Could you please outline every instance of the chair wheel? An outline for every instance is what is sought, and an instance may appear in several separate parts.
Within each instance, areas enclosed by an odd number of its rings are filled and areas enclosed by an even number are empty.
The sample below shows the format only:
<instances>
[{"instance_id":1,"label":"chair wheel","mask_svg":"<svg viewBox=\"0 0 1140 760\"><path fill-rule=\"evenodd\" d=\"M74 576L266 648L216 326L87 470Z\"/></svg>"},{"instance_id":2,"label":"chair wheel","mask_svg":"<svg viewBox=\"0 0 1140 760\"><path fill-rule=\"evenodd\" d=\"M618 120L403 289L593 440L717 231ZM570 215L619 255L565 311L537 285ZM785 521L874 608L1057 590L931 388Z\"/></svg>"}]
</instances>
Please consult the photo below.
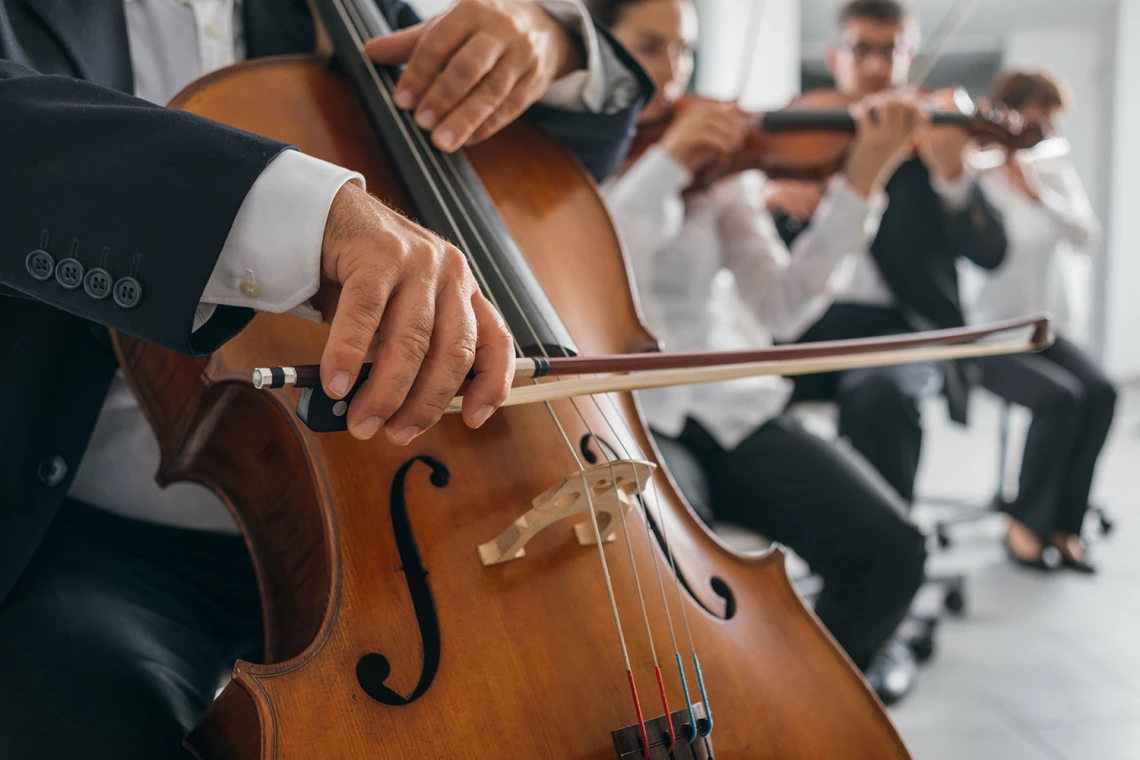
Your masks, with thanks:
<instances>
[{"instance_id":1,"label":"chair wheel","mask_svg":"<svg viewBox=\"0 0 1140 760\"><path fill-rule=\"evenodd\" d=\"M944 600L944 604L947 610L957 615L963 614L965 609L965 600L962 588L951 588L946 593Z\"/></svg>"},{"instance_id":2,"label":"chair wheel","mask_svg":"<svg viewBox=\"0 0 1140 760\"><path fill-rule=\"evenodd\" d=\"M918 664L924 663L931 659L935 651L935 644L932 630L907 642Z\"/></svg>"},{"instance_id":3,"label":"chair wheel","mask_svg":"<svg viewBox=\"0 0 1140 760\"><path fill-rule=\"evenodd\" d=\"M943 526L938 526L936 533L937 541L939 546L944 549L951 547L952 542L950 537Z\"/></svg>"}]
</instances>

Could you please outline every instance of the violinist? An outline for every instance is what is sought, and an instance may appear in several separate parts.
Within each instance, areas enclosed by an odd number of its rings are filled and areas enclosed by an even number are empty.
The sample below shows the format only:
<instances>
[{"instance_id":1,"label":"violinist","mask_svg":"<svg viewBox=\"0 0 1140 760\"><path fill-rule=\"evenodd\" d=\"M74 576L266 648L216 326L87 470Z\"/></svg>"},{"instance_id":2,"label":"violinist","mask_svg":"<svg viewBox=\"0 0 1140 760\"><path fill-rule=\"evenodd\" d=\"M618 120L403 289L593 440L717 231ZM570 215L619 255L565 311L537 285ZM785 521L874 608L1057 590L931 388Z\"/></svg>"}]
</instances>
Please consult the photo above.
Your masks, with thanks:
<instances>
[{"instance_id":1,"label":"violinist","mask_svg":"<svg viewBox=\"0 0 1140 760\"><path fill-rule=\"evenodd\" d=\"M1059 334L1051 347L1038 354L1015 357L989 357L979 360L980 384L1001 397L1031 410L1033 418L1023 453L1018 494L1010 509L1012 515L1006 545L1014 562L1047 571L1059 565L1085 573L1095 572L1080 537L1096 465L1113 420L1116 393L1110 380L1074 342ZM1095 246L1101 229L1077 173L1064 155L1013 154L1003 165L983 170L980 181L985 194L1003 213L1010 248L1004 264L994 272L977 272L980 281L972 297L966 296L970 321L978 322L1051 309L1063 321L1064 293L1059 304L1049 300L1051 286L1065 285L1057 268L1060 251L1065 247L1086 251ZM1048 126L1052 132L1070 98L1062 83L1045 73L1012 70L1001 73L992 87L991 100ZM1051 545L1058 553L1044 551Z\"/></svg>"},{"instance_id":2,"label":"violinist","mask_svg":"<svg viewBox=\"0 0 1140 760\"><path fill-rule=\"evenodd\" d=\"M0 645L0 757L24 760L182 758L181 735L199 719L236 657L257 659L261 625L257 580L238 529L214 493L189 482L161 490L153 480L160 455L156 440L116 366L107 327L187 353L205 356L244 328L256 311L289 312L333 323L322 361L323 388L335 399L346 395L364 361L376 358L378 369L354 398L347 417L353 435L404 444L435 422L471 368L475 372L462 417L476 428L494 411L509 389L513 358L511 337L456 249L366 193L359 173L306 156L282 144L160 106L192 80L244 58L315 50L314 24L306 3L275 0L102 0L77 3L0 0L0 309ZM524 112L564 141L600 179L614 167L649 87L639 68L575 0L464 0L426 24L398 0L379 0L377 8L398 33L369 42L368 53L382 64L407 64L395 95L443 151L485 138Z\"/></svg>"},{"instance_id":3,"label":"violinist","mask_svg":"<svg viewBox=\"0 0 1140 760\"><path fill-rule=\"evenodd\" d=\"M830 183L815 221L789 253L762 204L758 176L740 175L722 180L707 190L685 192L696 174L732 150L742 141L746 122L736 105L707 102L677 116L663 138L606 185L605 194L630 256L643 308L654 331L671 350L740 349L799 331L826 308L851 251L873 234L883 207L882 186L897 165L907 141L924 117L912 100L887 94L871 97L854 108L859 133L844 172ZM899 700L913 682L913 663L904 645L886 646L922 582L925 553L923 537L902 515L902 506L887 484L856 454L810 434L784 414L792 383L782 378L772 377L645 392L639 398L675 474L683 470L668 452L677 449L707 475L715 518L749 527L796 550L825 581L815 612L887 703ZM647 123L660 119L683 95L693 70L698 15L691 0L626 0L594 5L595 11L644 66L659 88L642 116ZM715 280L724 271L734 274L737 291L765 332L754 340L742 323L719 326Z\"/></svg>"},{"instance_id":4,"label":"violinist","mask_svg":"<svg viewBox=\"0 0 1140 760\"><path fill-rule=\"evenodd\" d=\"M885 187L889 202L875 237L854 251L853 278L836 296L836 303L798 339L803 342L887 335L931 328L955 328L965 323L958 295L957 261L963 257L988 270L1001 265L1007 245L1000 215L980 192L975 173L964 161L968 133L955 127L927 127L917 140L917 154L900 166ZM912 501L922 442L920 400L943 390L953 419L965 423L969 370L959 362L939 366L928 363L860 370L796 378L797 399L834 400L840 405L839 430L908 502ZM917 27L908 10L897 0L848 0L838 12L839 39L827 57L839 91L854 99L904 86L916 54ZM769 187L768 204L777 214L781 233L789 243L804 231L803 221L790 218L812 211L813 199L800 197L795 185L777 181Z\"/></svg>"}]
</instances>

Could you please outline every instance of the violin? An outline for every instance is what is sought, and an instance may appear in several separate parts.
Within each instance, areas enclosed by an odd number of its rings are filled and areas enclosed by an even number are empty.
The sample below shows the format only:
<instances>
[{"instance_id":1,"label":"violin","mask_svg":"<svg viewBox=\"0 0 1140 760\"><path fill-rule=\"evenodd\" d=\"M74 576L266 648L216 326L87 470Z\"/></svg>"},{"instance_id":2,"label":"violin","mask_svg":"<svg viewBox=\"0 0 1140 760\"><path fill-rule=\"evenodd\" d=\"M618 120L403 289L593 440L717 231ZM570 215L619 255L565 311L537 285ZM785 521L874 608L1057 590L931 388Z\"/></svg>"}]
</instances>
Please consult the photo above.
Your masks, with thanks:
<instances>
[{"instance_id":1,"label":"violin","mask_svg":"<svg viewBox=\"0 0 1140 760\"><path fill-rule=\"evenodd\" d=\"M741 118L747 120L748 128L744 142L737 151L708 167L695 178L693 188L702 188L725 176L753 169L762 171L770 178L820 180L839 172L843 167L855 135L856 123L848 110L855 100L835 89L819 89L800 95L783 109L761 113L741 112ZM947 88L922 94L922 100L931 110L931 124L959 126L982 145L997 145L1009 150L1030 149L1046 137L1040 124L1027 122L1019 113L974 103L962 88ZM650 147L661 139L678 115L709 99L691 93L685 96L662 118L639 126L628 161L633 162Z\"/></svg>"}]
</instances>

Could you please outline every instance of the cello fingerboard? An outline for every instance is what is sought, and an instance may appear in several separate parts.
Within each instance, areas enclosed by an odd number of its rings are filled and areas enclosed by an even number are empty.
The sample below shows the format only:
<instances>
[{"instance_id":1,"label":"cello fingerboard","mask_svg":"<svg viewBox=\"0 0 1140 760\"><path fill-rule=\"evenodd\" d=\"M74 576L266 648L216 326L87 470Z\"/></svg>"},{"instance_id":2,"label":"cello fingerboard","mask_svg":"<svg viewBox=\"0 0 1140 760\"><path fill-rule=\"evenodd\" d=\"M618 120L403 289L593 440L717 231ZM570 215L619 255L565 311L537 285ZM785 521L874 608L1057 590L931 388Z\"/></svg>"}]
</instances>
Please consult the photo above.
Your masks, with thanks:
<instances>
[{"instance_id":1,"label":"cello fingerboard","mask_svg":"<svg viewBox=\"0 0 1140 760\"><path fill-rule=\"evenodd\" d=\"M698 738L691 744L685 739L691 732L688 710L682 709L672 713L672 725L678 730L679 735L672 754L668 751L670 726L664 715L646 722L646 730L650 740L650 760L714 760L711 738ZM640 736L640 730L637 723L612 732L618 760L639 760L644 757ZM703 703L697 702L692 705L699 724L704 724L706 715Z\"/></svg>"}]
</instances>

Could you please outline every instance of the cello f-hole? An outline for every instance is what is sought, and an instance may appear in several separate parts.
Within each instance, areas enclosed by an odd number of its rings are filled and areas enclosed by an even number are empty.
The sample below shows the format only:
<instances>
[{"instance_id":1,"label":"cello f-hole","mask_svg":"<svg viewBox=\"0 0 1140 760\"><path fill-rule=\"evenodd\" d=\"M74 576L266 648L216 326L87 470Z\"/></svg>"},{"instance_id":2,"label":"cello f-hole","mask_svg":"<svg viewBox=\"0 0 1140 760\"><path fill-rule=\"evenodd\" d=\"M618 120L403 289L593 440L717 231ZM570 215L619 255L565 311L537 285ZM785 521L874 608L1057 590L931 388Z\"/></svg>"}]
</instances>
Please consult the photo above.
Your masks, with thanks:
<instances>
[{"instance_id":1,"label":"cello f-hole","mask_svg":"<svg viewBox=\"0 0 1140 760\"><path fill-rule=\"evenodd\" d=\"M445 465L433 457L417 456L404 463L397 472L392 484L390 496L392 528L401 564L400 570L404 573L421 638L423 655L421 674L415 689L408 697L404 697L384 684L391 672L391 662L384 656L377 653L364 654L357 663L356 672L357 682L369 697L382 704L393 706L407 705L423 696L430 686L438 670L442 651L441 631L433 595L408 515L405 491L405 482L409 469L419 461L431 468L430 483L437 488L444 488L450 483L450 473Z\"/></svg>"},{"instance_id":2,"label":"cello f-hole","mask_svg":"<svg viewBox=\"0 0 1140 760\"><path fill-rule=\"evenodd\" d=\"M731 620L735 614L737 606L735 595L730 586L724 580L717 576L713 576L710 580L710 585L714 592L724 600L725 604L723 620Z\"/></svg>"}]
</instances>

